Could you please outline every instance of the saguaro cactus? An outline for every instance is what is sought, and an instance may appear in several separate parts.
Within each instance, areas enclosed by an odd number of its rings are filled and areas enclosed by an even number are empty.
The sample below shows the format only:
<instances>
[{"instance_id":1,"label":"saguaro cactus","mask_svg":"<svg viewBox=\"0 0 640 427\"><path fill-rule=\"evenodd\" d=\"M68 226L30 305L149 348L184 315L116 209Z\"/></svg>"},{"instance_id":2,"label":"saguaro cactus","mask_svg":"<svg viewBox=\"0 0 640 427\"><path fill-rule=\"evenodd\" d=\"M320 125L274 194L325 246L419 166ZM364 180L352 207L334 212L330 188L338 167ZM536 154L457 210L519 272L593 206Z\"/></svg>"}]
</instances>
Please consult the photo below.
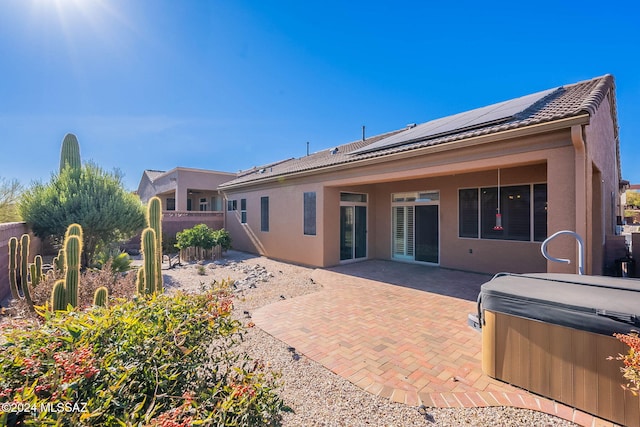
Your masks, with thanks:
<instances>
[{"instance_id":1,"label":"saguaro cactus","mask_svg":"<svg viewBox=\"0 0 640 427\"><path fill-rule=\"evenodd\" d=\"M155 231L151 228L145 228L142 233L142 249L144 260L143 273L145 292L148 296L157 291L157 259L155 255L156 253L156 240Z\"/></svg>"},{"instance_id":2,"label":"saguaro cactus","mask_svg":"<svg viewBox=\"0 0 640 427\"><path fill-rule=\"evenodd\" d=\"M80 272L80 244L78 236L71 235L66 239L64 244L65 252L66 269L65 274L65 285L66 302L73 307L77 307L78 295L78 287Z\"/></svg>"},{"instance_id":3,"label":"saguaro cactus","mask_svg":"<svg viewBox=\"0 0 640 427\"><path fill-rule=\"evenodd\" d=\"M108 290L106 287L102 286L102 287L97 288L94 294L94 298L93 303L94 306L107 307L108 301Z\"/></svg>"},{"instance_id":4,"label":"saguaro cactus","mask_svg":"<svg viewBox=\"0 0 640 427\"><path fill-rule=\"evenodd\" d=\"M77 236L79 239L80 246L80 250L82 250L83 240L83 230L81 225L76 223L73 223L68 226L66 231L65 234L65 240L70 236Z\"/></svg>"},{"instance_id":5,"label":"saguaro cactus","mask_svg":"<svg viewBox=\"0 0 640 427\"><path fill-rule=\"evenodd\" d=\"M20 242L20 265L21 285L21 289L25 300L30 308L33 309L33 303L30 294L28 281L29 267L28 259L29 255L30 238L28 234L22 234Z\"/></svg>"},{"instance_id":6,"label":"saguaro cactus","mask_svg":"<svg viewBox=\"0 0 640 427\"><path fill-rule=\"evenodd\" d=\"M138 293L142 295L145 294L145 288L146 290L144 279L144 268L143 266L138 269L137 276L137 289Z\"/></svg>"},{"instance_id":7,"label":"saguaro cactus","mask_svg":"<svg viewBox=\"0 0 640 427\"><path fill-rule=\"evenodd\" d=\"M55 282L52 292L51 299L51 305L53 310L57 311L61 310L65 310L67 302L66 303L65 288L65 281L61 279Z\"/></svg>"},{"instance_id":8,"label":"saguaro cactus","mask_svg":"<svg viewBox=\"0 0 640 427\"><path fill-rule=\"evenodd\" d=\"M32 264L31 276L32 286L37 286L40 282L42 278L42 270L43 260L41 255L36 255L34 258L34 264Z\"/></svg>"},{"instance_id":9,"label":"saguaro cactus","mask_svg":"<svg viewBox=\"0 0 640 427\"><path fill-rule=\"evenodd\" d=\"M11 237L8 242L9 252L9 277L11 293L13 299L19 299L20 297L18 290L17 281L17 276L16 269L17 271L18 248L18 239L15 237Z\"/></svg>"},{"instance_id":10,"label":"saguaro cactus","mask_svg":"<svg viewBox=\"0 0 640 427\"><path fill-rule=\"evenodd\" d=\"M79 145L77 138L74 134L69 133L64 137L61 148L60 161L60 173L68 164L71 168L78 169L81 167L81 163Z\"/></svg>"},{"instance_id":11,"label":"saguaro cactus","mask_svg":"<svg viewBox=\"0 0 640 427\"><path fill-rule=\"evenodd\" d=\"M163 293L163 281L161 268L162 264L162 206L160 198L156 197L153 197L149 200L147 216L148 227L152 228L155 233L155 242L156 284L155 292L159 293Z\"/></svg>"},{"instance_id":12,"label":"saguaro cactus","mask_svg":"<svg viewBox=\"0 0 640 427\"><path fill-rule=\"evenodd\" d=\"M53 265L55 269L63 273L65 269L65 265L64 248L62 248L58 251L58 255L53 259Z\"/></svg>"}]
</instances>

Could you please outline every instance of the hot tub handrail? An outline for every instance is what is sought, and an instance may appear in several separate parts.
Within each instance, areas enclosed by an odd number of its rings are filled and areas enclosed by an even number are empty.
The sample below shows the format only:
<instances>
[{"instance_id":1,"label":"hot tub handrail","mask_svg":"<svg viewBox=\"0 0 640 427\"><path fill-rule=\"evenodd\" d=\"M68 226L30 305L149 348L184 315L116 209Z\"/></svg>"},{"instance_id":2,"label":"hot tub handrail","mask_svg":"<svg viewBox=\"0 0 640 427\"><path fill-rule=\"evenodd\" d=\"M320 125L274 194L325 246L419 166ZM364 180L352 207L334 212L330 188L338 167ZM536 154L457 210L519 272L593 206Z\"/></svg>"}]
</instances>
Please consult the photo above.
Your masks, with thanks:
<instances>
[{"instance_id":1,"label":"hot tub handrail","mask_svg":"<svg viewBox=\"0 0 640 427\"><path fill-rule=\"evenodd\" d=\"M554 262L565 263L569 264L572 262L568 259L560 258L556 258L548 254L547 247L548 243L555 238L560 235L567 234L573 236L577 240L578 246L578 275L584 275L584 243L580 235L573 231L569 230L562 230L553 234L546 239L544 241L541 246L541 251L543 256L547 259Z\"/></svg>"}]
</instances>

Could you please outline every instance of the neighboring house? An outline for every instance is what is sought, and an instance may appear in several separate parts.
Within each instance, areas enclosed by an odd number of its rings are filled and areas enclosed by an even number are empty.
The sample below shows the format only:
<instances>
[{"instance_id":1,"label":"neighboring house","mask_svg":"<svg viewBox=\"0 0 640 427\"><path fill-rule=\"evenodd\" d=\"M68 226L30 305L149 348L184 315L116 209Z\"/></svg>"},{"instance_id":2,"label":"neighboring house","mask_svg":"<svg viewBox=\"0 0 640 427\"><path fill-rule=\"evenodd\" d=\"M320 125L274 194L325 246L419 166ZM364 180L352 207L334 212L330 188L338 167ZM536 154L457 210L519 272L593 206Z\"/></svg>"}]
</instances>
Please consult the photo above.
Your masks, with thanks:
<instances>
[{"instance_id":1,"label":"neighboring house","mask_svg":"<svg viewBox=\"0 0 640 427\"><path fill-rule=\"evenodd\" d=\"M215 229L224 228L224 207L223 196L217 189L219 185L237 176L233 173L178 167L168 171L145 170L138 187L137 193L144 204L153 196L157 196L162 200L163 212L163 231L165 235L175 236L176 232L192 227L197 224L204 223Z\"/></svg>"},{"instance_id":2,"label":"neighboring house","mask_svg":"<svg viewBox=\"0 0 640 427\"><path fill-rule=\"evenodd\" d=\"M575 230L585 240L586 274L601 274L607 262L607 241L614 236L622 212L620 204L621 175L614 79L608 75L560 87L354 142L317 153L246 171L218 186L226 197L226 227L231 233L234 248L292 262L323 267L372 258L425 263L450 268L482 272L576 272L577 245L574 239L563 235L548 245L551 256L572 259L572 265L553 263L541 256L541 241L558 230ZM502 229L496 228L499 203Z\"/></svg>"}]
</instances>

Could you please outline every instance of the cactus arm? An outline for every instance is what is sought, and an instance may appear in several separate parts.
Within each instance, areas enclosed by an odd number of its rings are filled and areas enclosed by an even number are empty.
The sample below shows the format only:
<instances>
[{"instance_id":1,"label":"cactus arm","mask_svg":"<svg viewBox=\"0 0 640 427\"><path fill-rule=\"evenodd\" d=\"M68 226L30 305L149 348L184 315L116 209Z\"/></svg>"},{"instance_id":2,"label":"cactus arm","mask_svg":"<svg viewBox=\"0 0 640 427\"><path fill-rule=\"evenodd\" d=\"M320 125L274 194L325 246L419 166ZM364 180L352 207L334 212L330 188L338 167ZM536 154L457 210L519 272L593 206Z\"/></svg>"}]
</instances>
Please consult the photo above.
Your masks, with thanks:
<instances>
[{"instance_id":1,"label":"cactus arm","mask_svg":"<svg viewBox=\"0 0 640 427\"><path fill-rule=\"evenodd\" d=\"M13 299L19 299L20 296L18 290L16 269L17 271L18 245L18 241L16 237L11 237L8 244L9 250L9 277L11 293Z\"/></svg>"},{"instance_id":2,"label":"cactus arm","mask_svg":"<svg viewBox=\"0 0 640 427\"><path fill-rule=\"evenodd\" d=\"M34 287L36 286L41 282L42 278L42 270L43 260L41 255L36 255L34 259L35 275L32 275L32 284Z\"/></svg>"},{"instance_id":3,"label":"cactus arm","mask_svg":"<svg viewBox=\"0 0 640 427\"><path fill-rule=\"evenodd\" d=\"M20 254L21 258L20 263L21 283L21 287L25 302L26 302L30 310L33 311L34 309L33 303L31 297L29 287L28 277L29 271L29 265L28 260L29 254L30 238L28 234L23 234L21 238L20 245Z\"/></svg>"},{"instance_id":4,"label":"cactus arm","mask_svg":"<svg viewBox=\"0 0 640 427\"><path fill-rule=\"evenodd\" d=\"M144 272L144 267L143 266L138 269L137 276L137 288L138 294L143 295L145 294Z\"/></svg>"},{"instance_id":5,"label":"cactus arm","mask_svg":"<svg viewBox=\"0 0 640 427\"><path fill-rule=\"evenodd\" d=\"M77 236L79 239L79 245L80 243L79 251L82 252L83 248L83 231L82 226L76 223L73 223L68 226L66 231L65 234L65 240L69 238L67 237L73 236Z\"/></svg>"},{"instance_id":6,"label":"cactus arm","mask_svg":"<svg viewBox=\"0 0 640 427\"><path fill-rule=\"evenodd\" d=\"M65 284L64 280L58 280L54 285L51 296L51 304L52 310L57 311L62 310L66 310Z\"/></svg>"}]
</instances>

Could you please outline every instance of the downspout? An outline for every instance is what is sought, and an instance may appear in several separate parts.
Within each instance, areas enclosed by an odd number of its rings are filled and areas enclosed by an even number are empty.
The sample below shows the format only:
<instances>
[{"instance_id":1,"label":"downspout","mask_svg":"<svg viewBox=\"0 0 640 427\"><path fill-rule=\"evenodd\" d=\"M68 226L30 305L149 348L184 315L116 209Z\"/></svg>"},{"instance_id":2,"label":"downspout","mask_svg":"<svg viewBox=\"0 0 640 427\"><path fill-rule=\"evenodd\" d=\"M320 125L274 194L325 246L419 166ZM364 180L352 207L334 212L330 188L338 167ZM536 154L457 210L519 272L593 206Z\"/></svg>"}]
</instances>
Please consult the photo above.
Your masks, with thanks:
<instances>
[{"instance_id":1,"label":"downspout","mask_svg":"<svg viewBox=\"0 0 640 427\"><path fill-rule=\"evenodd\" d=\"M591 266L591 251L590 246L591 242L587 239L588 235L587 230L587 175L586 167L587 159L586 146L583 134L584 129L583 125L575 125L571 127L571 138L575 151L575 217L576 219L575 230L586 242L585 248L587 263L586 274L590 274L592 269Z\"/></svg>"},{"instance_id":2,"label":"downspout","mask_svg":"<svg viewBox=\"0 0 640 427\"><path fill-rule=\"evenodd\" d=\"M223 207L222 205L223 213L223 228L228 231L226 224L227 214L228 210L227 209L227 196L225 192L223 191L218 190L218 191L223 197Z\"/></svg>"}]
</instances>

